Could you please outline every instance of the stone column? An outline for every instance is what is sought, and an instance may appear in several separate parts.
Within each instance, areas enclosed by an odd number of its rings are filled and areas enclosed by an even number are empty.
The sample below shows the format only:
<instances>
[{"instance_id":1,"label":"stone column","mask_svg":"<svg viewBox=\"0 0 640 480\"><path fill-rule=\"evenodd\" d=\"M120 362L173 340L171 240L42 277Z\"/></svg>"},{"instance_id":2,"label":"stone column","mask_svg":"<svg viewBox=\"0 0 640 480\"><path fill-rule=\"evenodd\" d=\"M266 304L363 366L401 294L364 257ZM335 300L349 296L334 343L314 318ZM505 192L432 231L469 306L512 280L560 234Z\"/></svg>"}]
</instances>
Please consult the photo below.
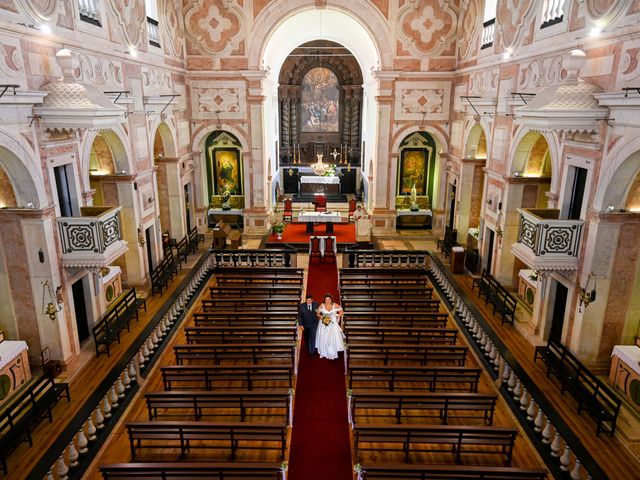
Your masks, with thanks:
<instances>
[{"instance_id":1,"label":"stone column","mask_svg":"<svg viewBox=\"0 0 640 480\"><path fill-rule=\"evenodd\" d=\"M186 234L186 224L185 213L186 209L181 176L180 161L178 158L171 157L169 158L159 158L155 160L158 167L157 175L158 179L157 186L159 196L161 225L163 230L169 230L170 237L178 240L183 238Z\"/></svg>"},{"instance_id":2,"label":"stone column","mask_svg":"<svg viewBox=\"0 0 640 480\"><path fill-rule=\"evenodd\" d=\"M43 300L45 305L50 302L57 306L55 293L58 286L64 286L60 274L60 261L54 208L50 207L44 210L24 209L0 209L0 241L2 245L9 289L0 291L0 295L10 294L10 298L0 298L2 302L14 306L12 319L2 318L2 327L7 329L7 337L24 340L28 343L30 363L37 365L41 364L40 351L49 346L52 359L64 364L72 357L75 345L71 337L74 330L72 317L68 313L68 303L71 299L64 299L67 307L58 312L54 321L43 311ZM52 287L45 287L44 299L42 294L44 281Z\"/></svg>"},{"instance_id":3,"label":"stone column","mask_svg":"<svg viewBox=\"0 0 640 480\"><path fill-rule=\"evenodd\" d=\"M460 177L457 188L459 202L459 206L457 214L457 220L458 242L465 245L469 228L474 228L478 226L482 196L482 181L483 176L481 168L485 160L466 159L462 159L461 164Z\"/></svg>"},{"instance_id":4,"label":"stone column","mask_svg":"<svg viewBox=\"0 0 640 480\"><path fill-rule=\"evenodd\" d=\"M513 181L509 181L505 185L502 201L502 215L497 215L502 217L502 224L497 224L495 228L501 227L503 234L501 239L496 233L497 250L494 256L493 274L502 285L507 286L512 286L514 282L513 278L514 274L514 262L515 258L511 251L511 245L517 242L517 238L519 225L519 213L516 209L521 207L523 195L524 185Z\"/></svg>"},{"instance_id":5,"label":"stone column","mask_svg":"<svg viewBox=\"0 0 640 480\"><path fill-rule=\"evenodd\" d=\"M141 210L138 200L138 193L135 188L135 184L134 177L126 175L114 177L116 181L117 194L119 202L122 207L121 214L122 234L123 240L127 241L128 245L128 249L124 256L125 262L125 267L122 272L126 282L129 286L143 286L148 283L146 265L144 258L146 254L144 246L139 245L138 240L138 228L141 224L142 219L140 214Z\"/></svg>"}]
</instances>

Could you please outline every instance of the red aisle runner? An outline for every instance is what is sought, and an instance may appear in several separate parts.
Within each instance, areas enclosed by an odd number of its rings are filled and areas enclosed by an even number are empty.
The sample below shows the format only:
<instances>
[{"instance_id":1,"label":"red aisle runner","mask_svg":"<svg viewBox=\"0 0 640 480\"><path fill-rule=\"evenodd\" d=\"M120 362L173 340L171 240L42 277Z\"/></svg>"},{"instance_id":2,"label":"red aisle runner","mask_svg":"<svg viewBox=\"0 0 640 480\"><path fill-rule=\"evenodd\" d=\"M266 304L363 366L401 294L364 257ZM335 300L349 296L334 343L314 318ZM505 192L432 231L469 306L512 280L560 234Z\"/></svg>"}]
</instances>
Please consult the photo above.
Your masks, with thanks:
<instances>
[{"instance_id":1,"label":"red aisle runner","mask_svg":"<svg viewBox=\"0 0 640 480\"><path fill-rule=\"evenodd\" d=\"M331 360L315 358L311 361L304 346L301 350L296 392L288 479L293 480L352 480L351 450L347 414L347 405L343 358ZM338 302L337 269L335 263L318 263L315 259L309 268L307 291L320 303L324 294L330 292Z\"/></svg>"}]
</instances>

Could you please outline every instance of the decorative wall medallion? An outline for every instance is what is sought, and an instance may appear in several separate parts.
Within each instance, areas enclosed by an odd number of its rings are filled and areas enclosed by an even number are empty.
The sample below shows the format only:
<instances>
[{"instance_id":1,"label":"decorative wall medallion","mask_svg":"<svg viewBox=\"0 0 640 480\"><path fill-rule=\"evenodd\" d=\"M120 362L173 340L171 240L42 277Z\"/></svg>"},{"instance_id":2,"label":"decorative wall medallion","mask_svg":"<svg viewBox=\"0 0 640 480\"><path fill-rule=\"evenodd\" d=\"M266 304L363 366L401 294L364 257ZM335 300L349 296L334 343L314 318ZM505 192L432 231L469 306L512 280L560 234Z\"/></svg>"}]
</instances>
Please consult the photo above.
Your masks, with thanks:
<instances>
[{"instance_id":1,"label":"decorative wall medallion","mask_svg":"<svg viewBox=\"0 0 640 480\"><path fill-rule=\"evenodd\" d=\"M518 91L525 91L535 89L536 94L538 89L557 83L561 80L562 72L562 68L563 56L552 57L544 58L533 61L527 65L523 65L518 78Z\"/></svg>"},{"instance_id":2,"label":"decorative wall medallion","mask_svg":"<svg viewBox=\"0 0 640 480\"><path fill-rule=\"evenodd\" d=\"M498 69L494 70L486 70L478 72L474 72L470 77L469 88L469 94L472 95L489 96L489 97L497 95L498 79Z\"/></svg>"},{"instance_id":3,"label":"decorative wall medallion","mask_svg":"<svg viewBox=\"0 0 640 480\"><path fill-rule=\"evenodd\" d=\"M121 236L120 232L119 213L112 217L101 223L102 230L102 234L104 239L104 249L108 248L112 244L120 240Z\"/></svg>"},{"instance_id":4,"label":"decorative wall medallion","mask_svg":"<svg viewBox=\"0 0 640 480\"><path fill-rule=\"evenodd\" d=\"M79 78L82 82L97 85L106 85L116 87L123 87L123 81L121 65L114 62L108 59L91 56L83 53L79 55L78 59L79 63Z\"/></svg>"},{"instance_id":5,"label":"decorative wall medallion","mask_svg":"<svg viewBox=\"0 0 640 480\"><path fill-rule=\"evenodd\" d=\"M246 84L241 81L195 81L191 83L191 93L192 110L194 118L207 119L244 119L246 115L246 108L245 104L246 92Z\"/></svg>"},{"instance_id":6,"label":"decorative wall medallion","mask_svg":"<svg viewBox=\"0 0 640 480\"><path fill-rule=\"evenodd\" d=\"M474 53L477 46L477 38L476 33L478 29L480 17L478 2L477 0L464 0L462 4L459 25L459 31L462 32L458 42L459 52L459 58L464 59L468 57L472 53Z\"/></svg>"},{"instance_id":7,"label":"decorative wall medallion","mask_svg":"<svg viewBox=\"0 0 640 480\"><path fill-rule=\"evenodd\" d=\"M193 38L197 46L212 54L226 54L234 49L240 39L243 25L243 18L241 9L231 0L193 0L185 9L185 29Z\"/></svg>"},{"instance_id":8,"label":"decorative wall medallion","mask_svg":"<svg viewBox=\"0 0 640 480\"><path fill-rule=\"evenodd\" d=\"M108 4L115 16L115 23L124 37L125 42L129 45L137 46L143 42L147 24L144 1L142 0L109 0Z\"/></svg>"},{"instance_id":9,"label":"decorative wall medallion","mask_svg":"<svg viewBox=\"0 0 640 480\"><path fill-rule=\"evenodd\" d=\"M405 43L419 56L431 55L439 52L451 41L455 38L457 22L456 12L451 9L447 1L443 0L409 0L399 12L399 26L398 30Z\"/></svg>"},{"instance_id":10,"label":"decorative wall medallion","mask_svg":"<svg viewBox=\"0 0 640 480\"><path fill-rule=\"evenodd\" d=\"M165 51L170 54L180 58L183 58L184 36L184 28L182 16L178 15L182 8L181 3L174 0L162 0L160 11L163 12L163 23L165 34Z\"/></svg>"},{"instance_id":11,"label":"decorative wall medallion","mask_svg":"<svg viewBox=\"0 0 640 480\"><path fill-rule=\"evenodd\" d=\"M58 0L15 0L15 3L19 11L28 18L29 22L37 24L44 23L55 23L58 15Z\"/></svg>"},{"instance_id":12,"label":"decorative wall medallion","mask_svg":"<svg viewBox=\"0 0 640 480\"><path fill-rule=\"evenodd\" d=\"M533 0L504 0L498 2L496 16L497 38L500 34L503 48L513 48L519 46L523 38L535 15L534 5L538 3Z\"/></svg>"},{"instance_id":13,"label":"decorative wall medallion","mask_svg":"<svg viewBox=\"0 0 640 480\"><path fill-rule=\"evenodd\" d=\"M449 82L396 82L395 118L401 120L442 120L448 118L450 93L451 86Z\"/></svg>"},{"instance_id":14,"label":"decorative wall medallion","mask_svg":"<svg viewBox=\"0 0 640 480\"><path fill-rule=\"evenodd\" d=\"M601 26L606 26L614 22L629 9L633 2L632 0L587 0L584 2L586 17L593 23L597 23Z\"/></svg>"}]
</instances>

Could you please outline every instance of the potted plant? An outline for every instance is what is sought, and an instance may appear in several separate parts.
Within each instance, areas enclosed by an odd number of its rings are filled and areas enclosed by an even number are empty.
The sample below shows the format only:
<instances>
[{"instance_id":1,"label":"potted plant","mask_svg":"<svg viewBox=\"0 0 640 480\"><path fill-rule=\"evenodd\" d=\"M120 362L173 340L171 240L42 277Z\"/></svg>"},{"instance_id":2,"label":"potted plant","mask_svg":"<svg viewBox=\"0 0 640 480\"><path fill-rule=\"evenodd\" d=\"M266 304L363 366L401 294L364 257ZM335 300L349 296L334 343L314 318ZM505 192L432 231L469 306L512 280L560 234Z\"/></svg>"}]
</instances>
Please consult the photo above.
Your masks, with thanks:
<instances>
[{"instance_id":1,"label":"potted plant","mask_svg":"<svg viewBox=\"0 0 640 480\"><path fill-rule=\"evenodd\" d=\"M284 231L285 227L285 223L281 221L272 225L272 232L276 234L278 239L280 240L282 239L282 235Z\"/></svg>"}]
</instances>

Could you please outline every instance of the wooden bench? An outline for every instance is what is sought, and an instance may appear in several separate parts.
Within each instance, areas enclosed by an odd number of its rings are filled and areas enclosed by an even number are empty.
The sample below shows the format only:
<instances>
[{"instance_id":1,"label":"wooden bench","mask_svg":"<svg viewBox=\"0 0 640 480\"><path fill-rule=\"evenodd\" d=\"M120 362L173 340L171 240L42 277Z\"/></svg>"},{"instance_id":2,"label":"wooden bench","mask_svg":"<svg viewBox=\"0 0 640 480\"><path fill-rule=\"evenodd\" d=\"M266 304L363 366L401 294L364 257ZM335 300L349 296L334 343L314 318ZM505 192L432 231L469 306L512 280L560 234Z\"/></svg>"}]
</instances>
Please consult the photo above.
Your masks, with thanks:
<instances>
[{"instance_id":1,"label":"wooden bench","mask_svg":"<svg viewBox=\"0 0 640 480\"><path fill-rule=\"evenodd\" d=\"M374 464L365 463L361 465L362 471L362 480L397 480L401 479L412 480L424 480L428 479L443 480L544 480L548 478L545 470L524 469L507 467L464 466L440 465Z\"/></svg>"},{"instance_id":2,"label":"wooden bench","mask_svg":"<svg viewBox=\"0 0 640 480\"><path fill-rule=\"evenodd\" d=\"M340 289L344 286L366 286L370 287L379 286L400 286L409 285L413 287L421 286L426 288L429 283L428 278L424 270L420 269L413 270L409 269L400 269L403 271L395 273L390 269L382 269L382 272L375 273L371 272L367 273L367 270L378 270L376 269L354 269L356 272L351 272L352 269L340 269L339 280Z\"/></svg>"},{"instance_id":3,"label":"wooden bench","mask_svg":"<svg viewBox=\"0 0 640 480\"><path fill-rule=\"evenodd\" d=\"M204 344L174 345L173 349L175 354L177 364L181 365L186 361L204 361L219 365L224 362L233 361L242 361L253 364L257 364L267 362L275 362L289 366L293 366L296 358L296 345L292 343L250 344L234 344L227 343L223 344Z\"/></svg>"},{"instance_id":4,"label":"wooden bench","mask_svg":"<svg viewBox=\"0 0 640 480\"><path fill-rule=\"evenodd\" d=\"M287 267L219 267L213 270L217 286L232 286L255 285L267 286L270 285L292 285L302 287L303 283L304 273L302 269Z\"/></svg>"},{"instance_id":5,"label":"wooden bench","mask_svg":"<svg viewBox=\"0 0 640 480\"><path fill-rule=\"evenodd\" d=\"M444 344L455 345L457 341L458 330L456 329L415 327L410 329L403 327L392 326L388 327L384 326L378 327L353 325L349 324L345 326L344 331L348 344L355 343L375 343L390 344L394 343L413 344Z\"/></svg>"},{"instance_id":6,"label":"wooden bench","mask_svg":"<svg viewBox=\"0 0 640 480\"><path fill-rule=\"evenodd\" d=\"M220 312L201 312L192 314L192 319L195 326L223 326L252 327L281 326L291 326L296 324L298 317L297 312L270 312L262 311L240 312L227 312L222 313Z\"/></svg>"},{"instance_id":7,"label":"wooden bench","mask_svg":"<svg viewBox=\"0 0 640 480\"><path fill-rule=\"evenodd\" d=\"M0 460L3 472L8 475L7 460L9 453L21 443L26 442L33 447L31 431L42 419L47 418L51 424L53 420L52 408L60 398L65 397L70 403L70 394L68 384L55 382L51 375L43 375L33 381L20 393L6 405L4 405L0 416Z\"/></svg>"},{"instance_id":8,"label":"wooden bench","mask_svg":"<svg viewBox=\"0 0 640 480\"><path fill-rule=\"evenodd\" d=\"M210 298L214 299L220 296L234 295L239 296L245 296L250 297L254 295L264 297L268 297L286 295L290 297L301 298L302 292L302 287L298 286L284 285L275 285L265 286L248 284L250 285L240 285L236 286L232 285L218 286L209 287Z\"/></svg>"},{"instance_id":9,"label":"wooden bench","mask_svg":"<svg viewBox=\"0 0 640 480\"><path fill-rule=\"evenodd\" d=\"M179 262L176 262L175 258L170 249L160 262L156 268L152 270L150 274L152 286L152 295L156 293L162 295L163 289L167 288L169 284L178 273Z\"/></svg>"},{"instance_id":10,"label":"wooden bench","mask_svg":"<svg viewBox=\"0 0 640 480\"><path fill-rule=\"evenodd\" d=\"M480 298L485 297L485 305L493 304L493 314L499 314L503 323L507 322L512 325L515 319L515 312L517 304L516 298L512 295L489 273L484 269L481 276L472 280L472 291L478 288L478 294Z\"/></svg>"},{"instance_id":11,"label":"wooden bench","mask_svg":"<svg viewBox=\"0 0 640 480\"><path fill-rule=\"evenodd\" d=\"M185 333L187 344L202 343L274 343L296 342L298 329L293 325L282 327L275 326L261 327L239 327L207 326L185 327Z\"/></svg>"},{"instance_id":12,"label":"wooden bench","mask_svg":"<svg viewBox=\"0 0 640 480\"><path fill-rule=\"evenodd\" d=\"M261 365L202 366L188 365L171 365L161 367L162 380L165 391L171 391L174 386L178 386L183 390L192 389L209 391L227 388L253 390L270 390L276 388L292 388L294 383L294 375L293 368L289 366Z\"/></svg>"},{"instance_id":13,"label":"wooden bench","mask_svg":"<svg viewBox=\"0 0 640 480\"><path fill-rule=\"evenodd\" d=\"M437 299L396 299L392 301L381 299L363 299L341 298L341 304L346 312L350 311L355 312L377 312L392 311L400 313L405 312L428 312L437 313L440 309L440 301Z\"/></svg>"},{"instance_id":14,"label":"wooden bench","mask_svg":"<svg viewBox=\"0 0 640 480\"><path fill-rule=\"evenodd\" d=\"M617 418L623 401L603 382L590 372L573 354L569 349L560 343L550 339L547 345L536 347L534 355L534 363L540 357L547 366L547 378L553 373L560 381L562 394L565 390L570 392L578 402L577 410L579 414L585 408L597 421L596 437L600 433L607 423L609 432L613 436L615 432Z\"/></svg>"},{"instance_id":15,"label":"wooden bench","mask_svg":"<svg viewBox=\"0 0 640 480\"><path fill-rule=\"evenodd\" d=\"M453 230L446 226L444 238L437 241L437 247L445 256L447 259L451 254L451 249L455 246L459 246L457 239L457 230Z\"/></svg>"},{"instance_id":16,"label":"wooden bench","mask_svg":"<svg viewBox=\"0 0 640 480\"><path fill-rule=\"evenodd\" d=\"M345 312L343 319L346 326L356 325L361 326L395 326L407 328L420 327L428 327L433 328L446 327L448 323L448 313L420 312Z\"/></svg>"},{"instance_id":17,"label":"wooden bench","mask_svg":"<svg viewBox=\"0 0 640 480\"><path fill-rule=\"evenodd\" d=\"M161 416L176 416L183 417L187 415L192 417L196 420L200 420L204 417L227 416L238 416L240 422L247 422L253 417L275 416L288 423L291 416L291 400L288 390L254 391L234 391L227 390L219 392L191 392L181 391L153 392L145 394L149 421L154 420Z\"/></svg>"},{"instance_id":18,"label":"wooden bench","mask_svg":"<svg viewBox=\"0 0 640 480\"><path fill-rule=\"evenodd\" d=\"M442 452L442 446L448 446L455 463L460 464L463 454L480 455L504 455L507 466L511 464L513 449L517 433L516 428L502 428L482 426L425 425L382 425L363 424L354 426L354 460L358 463L361 459L361 452L372 451L379 452L402 452L403 462L409 462L411 453ZM369 448L364 448L362 444L370 444Z\"/></svg>"},{"instance_id":19,"label":"wooden bench","mask_svg":"<svg viewBox=\"0 0 640 480\"><path fill-rule=\"evenodd\" d=\"M185 263L187 262L190 251L189 239L188 236L184 236L176 245L178 258L180 263Z\"/></svg>"},{"instance_id":20,"label":"wooden bench","mask_svg":"<svg viewBox=\"0 0 640 480\"><path fill-rule=\"evenodd\" d=\"M351 397L351 419L353 424L357 423L357 419L361 416L368 419L374 418L378 419L387 418L399 424L409 419L414 420L435 419L447 425L449 420L474 419L478 417L477 413L481 414L482 421L487 425L492 425L497 399L497 395L478 393L455 393L389 392L354 391ZM452 412L465 412L467 415L452 415ZM380 415L377 411L388 411ZM476 415L469 415L470 412L476 412ZM428 414L428 412L438 412L435 414ZM415 414L410 412L420 412Z\"/></svg>"},{"instance_id":21,"label":"wooden bench","mask_svg":"<svg viewBox=\"0 0 640 480\"><path fill-rule=\"evenodd\" d=\"M427 390L433 392L446 390L447 391L457 390L458 391L477 392L481 373L481 369L477 368L444 366L440 367L417 366L413 365L399 366L360 365L348 367L347 373L349 389L359 388L382 389L393 392L407 390L413 391L420 390Z\"/></svg>"},{"instance_id":22,"label":"wooden bench","mask_svg":"<svg viewBox=\"0 0 640 480\"><path fill-rule=\"evenodd\" d=\"M347 288L341 287L340 292L341 298L354 299L383 299L389 301L394 301L397 299L433 299L433 291L431 288L411 289L395 289L363 287L362 290L355 288Z\"/></svg>"},{"instance_id":23,"label":"wooden bench","mask_svg":"<svg viewBox=\"0 0 640 480\"><path fill-rule=\"evenodd\" d=\"M285 311L283 312L292 311L297 312L297 307L300 302L300 299L272 300L272 301L249 299L239 299L233 300L229 299L223 300L202 299L201 304L201 308L203 312L225 311Z\"/></svg>"},{"instance_id":24,"label":"wooden bench","mask_svg":"<svg viewBox=\"0 0 640 480\"><path fill-rule=\"evenodd\" d=\"M110 356L110 344L115 341L120 342L120 331L126 327L129 332L130 328L130 322L134 317L138 322L139 316L139 309L144 308L146 313L146 300L142 298L138 298L134 287L120 297L99 321L92 327L92 331L96 350L96 357L100 355L100 345L104 345L107 355Z\"/></svg>"},{"instance_id":25,"label":"wooden bench","mask_svg":"<svg viewBox=\"0 0 640 480\"><path fill-rule=\"evenodd\" d=\"M199 462L175 462L159 463L145 462L143 463L126 463L103 465L99 467L104 480L127 479L182 480L199 478L204 479L227 480L251 479L260 480L284 480L281 462L267 462L247 463L237 462L221 463Z\"/></svg>"},{"instance_id":26,"label":"wooden bench","mask_svg":"<svg viewBox=\"0 0 640 480\"><path fill-rule=\"evenodd\" d=\"M403 344L351 343L347 346L347 365L349 366L356 362L365 362L369 364L379 363L383 365L389 365L390 362L410 362L416 365L424 366L439 363L450 365L464 366L469 347L463 346L425 345Z\"/></svg>"},{"instance_id":27,"label":"wooden bench","mask_svg":"<svg viewBox=\"0 0 640 480\"><path fill-rule=\"evenodd\" d=\"M202 242L204 243L204 235L200 235L197 230L197 227L193 227L188 233L188 237L189 249L191 253L197 253L199 243Z\"/></svg>"},{"instance_id":28,"label":"wooden bench","mask_svg":"<svg viewBox=\"0 0 640 480\"><path fill-rule=\"evenodd\" d=\"M130 445L131 459L135 460L137 451L144 448L167 450L172 448L180 450L180 457L184 458L189 450L193 448L213 448L230 450L232 459L236 458L238 450L277 450L280 454L280 460L284 460L288 428L286 423L270 423L216 422L156 421L127 423L126 427Z\"/></svg>"}]
</instances>

